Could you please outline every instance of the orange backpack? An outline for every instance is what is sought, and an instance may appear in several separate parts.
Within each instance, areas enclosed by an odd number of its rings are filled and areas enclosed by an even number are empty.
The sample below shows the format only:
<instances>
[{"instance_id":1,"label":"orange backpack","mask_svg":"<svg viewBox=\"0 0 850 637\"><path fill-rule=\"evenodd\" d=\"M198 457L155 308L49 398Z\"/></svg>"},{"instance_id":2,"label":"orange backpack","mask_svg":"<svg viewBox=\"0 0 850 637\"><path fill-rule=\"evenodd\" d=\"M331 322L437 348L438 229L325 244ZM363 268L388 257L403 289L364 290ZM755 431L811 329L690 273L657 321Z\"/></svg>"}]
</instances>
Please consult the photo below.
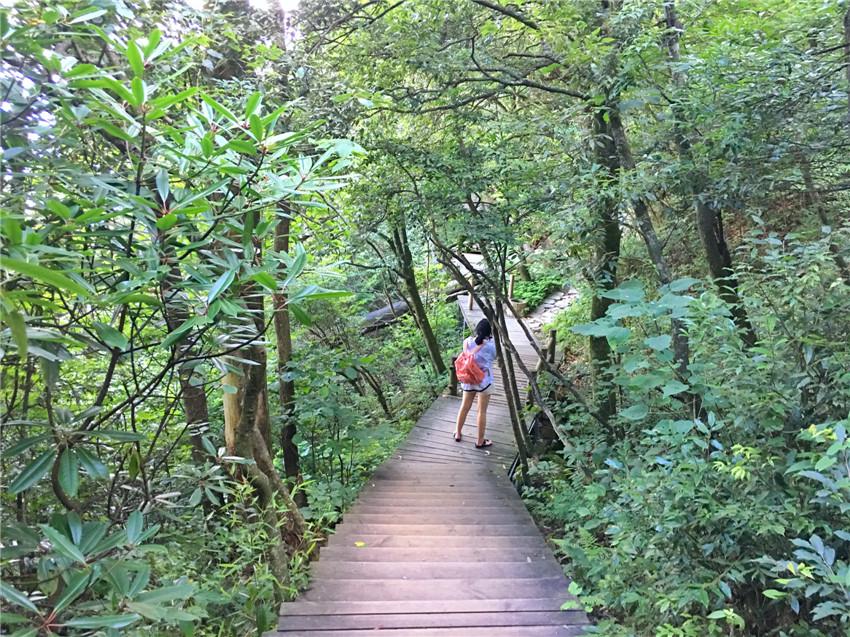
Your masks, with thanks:
<instances>
[{"instance_id":1,"label":"orange backpack","mask_svg":"<svg viewBox=\"0 0 850 637\"><path fill-rule=\"evenodd\" d=\"M483 342L472 350L465 349L455 360L455 369L458 380L462 383L473 385L478 385L484 380L485 376L484 372L475 360L474 355L484 346Z\"/></svg>"}]
</instances>

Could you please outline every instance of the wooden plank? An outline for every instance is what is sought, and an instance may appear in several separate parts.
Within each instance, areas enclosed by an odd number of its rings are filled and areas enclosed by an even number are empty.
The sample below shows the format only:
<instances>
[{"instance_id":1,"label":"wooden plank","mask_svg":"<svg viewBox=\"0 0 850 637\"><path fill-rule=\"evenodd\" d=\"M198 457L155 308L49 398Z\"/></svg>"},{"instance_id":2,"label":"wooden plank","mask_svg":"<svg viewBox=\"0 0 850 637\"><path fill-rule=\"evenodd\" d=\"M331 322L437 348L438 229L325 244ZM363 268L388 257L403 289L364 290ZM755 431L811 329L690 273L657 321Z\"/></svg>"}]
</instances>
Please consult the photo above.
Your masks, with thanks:
<instances>
[{"instance_id":1,"label":"wooden plank","mask_svg":"<svg viewBox=\"0 0 850 637\"><path fill-rule=\"evenodd\" d=\"M546 547L498 549L476 548L436 547L427 551L417 548L402 548L329 546L320 549L320 557L338 562L419 562L424 563L447 562L519 562L530 563L545 562L556 563Z\"/></svg>"},{"instance_id":2,"label":"wooden plank","mask_svg":"<svg viewBox=\"0 0 850 637\"><path fill-rule=\"evenodd\" d=\"M361 513L347 514L342 519L347 523L380 524L410 524L422 526L453 524L462 525L480 524L485 526L496 525L515 525L526 520L510 513L482 514L468 513L451 514L443 513L437 515L391 514L379 514Z\"/></svg>"},{"instance_id":3,"label":"wooden plank","mask_svg":"<svg viewBox=\"0 0 850 637\"><path fill-rule=\"evenodd\" d=\"M501 536L532 535L540 533L532 523L520 523L497 525L469 524L433 524L424 529L422 525L410 524L388 523L377 524L373 523L363 523L356 526L343 524L336 530L335 535L370 534L389 534L397 536L420 535L474 535Z\"/></svg>"},{"instance_id":4,"label":"wooden plank","mask_svg":"<svg viewBox=\"0 0 850 637\"><path fill-rule=\"evenodd\" d=\"M281 608L282 615L287 616L310 615L344 615L397 613L508 613L530 611L549 611L558 610L564 602L565 597L560 596L549 598L522 598L454 600L455 599L422 601L352 601L330 602L313 602L302 600L283 604Z\"/></svg>"},{"instance_id":5,"label":"wooden plank","mask_svg":"<svg viewBox=\"0 0 850 637\"><path fill-rule=\"evenodd\" d=\"M406 628L383 630L383 634L405 637L575 637L585 634L585 628L581 625L563 626L537 626L517 627L513 626L487 627L437 628L413 629ZM374 637L375 633L374 629L360 630L331 630L305 631L298 630L288 631L281 629L281 632L274 634L299 634L311 637Z\"/></svg>"},{"instance_id":6,"label":"wooden plank","mask_svg":"<svg viewBox=\"0 0 850 637\"><path fill-rule=\"evenodd\" d=\"M521 588L513 578L499 579L451 579L441 580L440 585L436 587L431 581L409 581L393 579L385 580L360 580L316 581L311 584L302 597L309 601L377 601L464 599L501 599L511 596L529 598L548 598L566 594L566 579L561 576L526 581Z\"/></svg>"},{"instance_id":7,"label":"wooden plank","mask_svg":"<svg viewBox=\"0 0 850 637\"><path fill-rule=\"evenodd\" d=\"M342 630L396 630L401 629L511 627L580 625L587 623L582 613L565 613L554 611L524 611L520 612L498 614L494 613L396 613L380 615L339 615L328 617L311 615L291 617L282 622L282 628L289 631Z\"/></svg>"},{"instance_id":8,"label":"wooden plank","mask_svg":"<svg viewBox=\"0 0 850 637\"><path fill-rule=\"evenodd\" d=\"M327 546L346 546L353 547L362 542L365 546L392 548L416 548L427 549L446 546L464 546L480 548L496 548L501 549L521 546L530 550L545 550L546 545L543 539L537 533L524 535L510 536L484 536L430 535L400 536L389 534L372 534L352 533L352 534L330 535Z\"/></svg>"},{"instance_id":9,"label":"wooden plank","mask_svg":"<svg viewBox=\"0 0 850 637\"><path fill-rule=\"evenodd\" d=\"M436 563L422 562L397 562L369 561L333 562L320 560L312 565L311 575L318 580L331 578L336 580L359 579L441 580L446 579L497 578L512 578L518 580L536 579L540 577L559 577L562 572L560 566L552 560L508 562L461 562L441 561ZM388 548L376 548L377 551L393 550ZM518 585L524 585L519 580Z\"/></svg>"}]
</instances>

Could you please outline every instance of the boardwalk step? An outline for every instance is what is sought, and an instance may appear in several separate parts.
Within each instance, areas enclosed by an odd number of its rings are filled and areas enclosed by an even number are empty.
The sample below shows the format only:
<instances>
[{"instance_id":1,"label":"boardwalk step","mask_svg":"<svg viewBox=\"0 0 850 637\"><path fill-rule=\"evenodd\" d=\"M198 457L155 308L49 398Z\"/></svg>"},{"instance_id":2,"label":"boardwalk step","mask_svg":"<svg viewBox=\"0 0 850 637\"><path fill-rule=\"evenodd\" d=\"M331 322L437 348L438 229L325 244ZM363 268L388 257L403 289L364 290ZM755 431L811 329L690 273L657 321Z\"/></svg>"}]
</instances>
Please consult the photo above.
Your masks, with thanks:
<instances>
[{"instance_id":1,"label":"boardwalk step","mask_svg":"<svg viewBox=\"0 0 850 637\"><path fill-rule=\"evenodd\" d=\"M509 512L489 514L465 513L442 513L432 515L398 514L383 514L361 513L347 514L343 517L344 522L354 523L375 524L389 523L400 524L436 525L449 524L480 524L484 525L515 524L527 516L518 516Z\"/></svg>"},{"instance_id":2,"label":"boardwalk step","mask_svg":"<svg viewBox=\"0 0 850 637\"><path fill-rule=\"evenodd\" d=\"M371 615L338 615L327 617L306 615L286 618L281 624L281 629L292 631L298 630L307 631L320 629L331 630L385 630L439 628L460 628L547 626L579 625L586 623L582 613L564 613L556 611L523 611L503 615L490 613L418 613Z\"/></svg>"},{"instance_id":3,"label":"boardwalk step","mask_svg":"<svg viewBox=\"0 0 850 637\"><path fill-rule=\"evenodd\" d=\"M433 563L419 561L411 562L356 561L344 562L332 562L320 560L312 565L311 574L317 581L324 578L331 578L339 580L354 579L442 580L446 579L495 578L513 578L518 580L535 579L541 577L559 577L562 573L559 565L551 560L495 562L451 562L445 561ZM375 550L384 551L393 549L380 548Z\"/></svg>"},{"instance_id":4,"label":"boardwalk step","mask_svg":"<svg viewBox=\"0 0 850 637\"><path fill-rule=\"evenodd\" d=\"M399 637L575 637L585 634L584 626L578 625L550 626L527 626L523 627L511 626L484 627L440 628L411 629L407 628L381 630L382 634L391 635ZM305 631L298 629L291 631L281 629L278 635L297 634L307 637L375 637L375 629L357 630L327 630Z\"/></svg>"},{"instance_id":5,"label":"boardwalk step","mask_svg":"<svg viewBox=\"0 0 850 637\"><path fill-rule=\"evenodd\" d=\"M522 523L486 526L479 524L452 524L430 525L426 528L421 525L381 523L383 524L368 523L358 524L356 528L352 525L342 524L337 529L335 535L370 534L389 534L398 536L441 535L475 535L500 536L539 535L539 531L530 522Z\"/></svg>"},{"instance_id":6,"label":"boardwalk step","mask_svg":"<svg viewBox=\"0 0 850 637\"><path fill-rule=\"evenodd\" d=\"M475 561L486 562L540 562L544 560L555 562L545 545L541 548L513 548L509 549L499 548L458 548L436 547L427 551L416 548L411 549L407 548L328 546L321 549L321 559L331 559L338 562L359 562L368 561L397 562L420 562L424 563L443 562L471 562Z\"/></svg>"},{"instance_id":7,"label":"boardwalk step","mask_svg":"<svg viewBox=\"0 0 850 637\"><path fill-rule=\"evenodd\" d=\"M397 579L320 581L314 582L303 595L304 599L310 601L379 601L469 599L501 599L511 596L526 598L551 598L560 594L566 596L566 579L562 576L536 579L526 582L520 587L514 578L460 579L441 579L439 587L428 581L406 581Z\"/></svg>"},{"instance_id":8,"label":"boardwalk step","mask_svg":"<svg viewBox=\"0 0 850 637\"><path fill-rule=\"evenodd\" d=\"M353 531L351 534L331 535L328 541L328 546L341 546L356 547L361 543L366 546L388 548L429 548L449 546L459 546L481 548L513 548L520 546L530 550L543 550L547 546L537 532L518 536L471 536L449 535L424 535L402 536L387 534L359 534Z\"/></svg>"},{"instance_id":9,"label":"boardwalk step","mask_svg":"<svg viewBox=\"0 0 850 637\"><path fill-rule=\"evenodd\" d=\"M415 600L389 601L360 601L312 602L303 600L282 604L281 609L281 616L314 615L326 614L330 616L335 615L421 613L508 613L518 611L551 611L558 610L568 596L559 596L550 598L538 598L530 599L509 597L502 599L437 600L427 601Z\"/></svg>"}]
</instances>

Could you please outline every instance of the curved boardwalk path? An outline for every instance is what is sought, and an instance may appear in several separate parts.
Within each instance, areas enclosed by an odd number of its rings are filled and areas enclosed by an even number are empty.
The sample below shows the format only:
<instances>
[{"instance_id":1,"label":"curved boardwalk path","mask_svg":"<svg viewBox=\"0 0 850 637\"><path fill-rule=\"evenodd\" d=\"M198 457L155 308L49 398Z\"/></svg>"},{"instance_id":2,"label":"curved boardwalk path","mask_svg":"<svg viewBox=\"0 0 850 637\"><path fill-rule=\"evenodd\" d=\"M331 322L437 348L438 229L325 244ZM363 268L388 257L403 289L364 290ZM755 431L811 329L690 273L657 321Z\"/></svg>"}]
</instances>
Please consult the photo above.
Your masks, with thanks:
<instances>
[{"instance_id":1,"label":"curved boardwalk path","mask_svg":"<svg viewBox=\"0 0 850 637\"><path fill-rule=\"evenodd\" d=\"M377 470L312 566L311 586L297 601L282 604L278 635L302 635L306 637L355 637L374 635L376 631L399 637L548 637L581 635L588 620L582 611L559 611L567 598L568 581L506 475L516 453L499 372L489 409L487 435L496 443L488 451L474 449L476 408L468 416L463 443L457 444L452 437L459 398L441 396L422 416L398 451ZM526 364L533 366L537 359L515 322L508 329ZM459 299L466 321L473 325L481 316L480 310L469 311L464 298Z\"/></svg>"}]
</instances>

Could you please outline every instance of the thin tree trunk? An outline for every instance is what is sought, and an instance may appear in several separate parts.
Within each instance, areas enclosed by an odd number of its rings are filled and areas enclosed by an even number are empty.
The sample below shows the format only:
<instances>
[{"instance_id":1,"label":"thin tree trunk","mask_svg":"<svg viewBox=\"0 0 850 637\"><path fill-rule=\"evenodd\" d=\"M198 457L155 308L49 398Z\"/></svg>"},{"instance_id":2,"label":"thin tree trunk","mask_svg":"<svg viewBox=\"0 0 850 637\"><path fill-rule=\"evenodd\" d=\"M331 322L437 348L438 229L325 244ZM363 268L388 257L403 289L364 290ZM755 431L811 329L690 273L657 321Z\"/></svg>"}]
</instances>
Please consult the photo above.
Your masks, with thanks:
<instances>
[{"instance_id":1,"label":"thin tree trunk","mask_svg":"<svg viewBox=\"0 0 850 637\"><path fill-rule=\"evenodd\" d=\"M399 268L409 299L410 308L416 319L421 331L435 373L441 376L446 375L446 367L436 338L432 329L417 285L413 263L403 219L392 228L392 244Z\"/></svg>"},{"instance_id":2,"label":"thin tree trunk","mask_svg":"<svg viewBox=\"0 0 850 637\"><path fill-rule=\"evenodd\" d=\"M664 285L669 285L672 281L672 274L668 264L663 254L663 248L656 231L645 198L637 197L633 202L633 208L640 232L644 240L648 254L656 270L660 282ZM632 170L636 167L626 132L620 115L618 106L612 106L609 111L609 126L614 142L618 148L622 168L626 170ZM689 363L689 343L684 324L680 319L671 319L673 349L679 375L683 378L687 375Z\"/></svg>"},{"instance_id":3,"label":"thin tree trunk","mask_svg":"<svg viewBox=\"0 0 850 637\"><path fill-rule=\"evenodd\" d=\"M291 323L287 303L286 292L280 292L273 295L275 329L278 360L277 367L279 390L279 400L282 412L281 445L286 476L290 479L297 481L300 474L300 461L298 449L294 439L298 430L294 415L295 400L294 395L294 383L288 376L292 353ZM291 208L285 204L281 209L282 215L277 224L274 241L274 250L279 254L288 254L289 250L291 223Z\"/></svg>"},{"instance_id":4,"label":"thin tree trunk","mask_svg":"<svg viewBox=\"0 0 850 637\"><path fill-rule=\"evenodd\" d=\"M729 305L733 320L738 328L743 342L748 347L754 346L757 341L757 337L739 293L739 285L733 269L731 254L726 243L722 220L721 211L706 200L707 176L694 165L689 190L694 203L698 231L708 264L711 277L717 286L720 297ZM680 60L679 43L682 26L678 19L674 0L665 0L664 8L667 31L664 38L669 57L673 64L672 75L674 82L680 89L684 86L686 78L676 67ZM694 164L689 140L684 130L685 114L675 102L672 109L677 122L674 127L675 141L681 157L688 163Z\"/></svg>"},{"instance_id":5,"label":"thin tree trunk","mask_svg":"<svg viewBox=\"0 0 850 637\"><path fill-rule=\"evenodd\" d=\"M621 233L617 216L617 204L611 197L602 194L598 202L599 226L594 258L595 262L593 275L594 293L591 303L591 322L604 317L613 301L601 295L617 286L617 268L620 251ZM597 393L597 413L606 421L616 412L616 393L612 385L609 369L611 362L611 347L606 337L590 336L590 354ZM609 132L604 113L600 110L593 116L593 134L594 152L599 163L606 167L611 179L616 179L620 166L617 149Z\"/></svg>"},{"instance_id":6,"label":"thin tree trunk","mask_svg":"<svg viewBox=\"0 0 850 637\"><path fill-rule=\"evenodd\" d=\"M804 195L804 202L807 207L814 208L822 225L827 226L832 226L822 203L817 193L811 171L811 165L807 157L801 154L800 158L801 164L801 171L805 186ZM828 247L838 270L843 280L850 286L850 269L839 248L836 244L829 240Z\"/></svg>"},{"instance_id":7,"label":"thin tree trunk","mask_svg":"<svg viewBox=\"0 0 850 637\"><path fill-rule=\"evenodd\" d=\"M850 126L850 9L849 7L844 16L843 24L844 28L844 53L845 59L844 63L845 73L847 81L847 85L846 89L848 94L848 109L847 116L848 126Z\"/></svg>"}]
</instances>

